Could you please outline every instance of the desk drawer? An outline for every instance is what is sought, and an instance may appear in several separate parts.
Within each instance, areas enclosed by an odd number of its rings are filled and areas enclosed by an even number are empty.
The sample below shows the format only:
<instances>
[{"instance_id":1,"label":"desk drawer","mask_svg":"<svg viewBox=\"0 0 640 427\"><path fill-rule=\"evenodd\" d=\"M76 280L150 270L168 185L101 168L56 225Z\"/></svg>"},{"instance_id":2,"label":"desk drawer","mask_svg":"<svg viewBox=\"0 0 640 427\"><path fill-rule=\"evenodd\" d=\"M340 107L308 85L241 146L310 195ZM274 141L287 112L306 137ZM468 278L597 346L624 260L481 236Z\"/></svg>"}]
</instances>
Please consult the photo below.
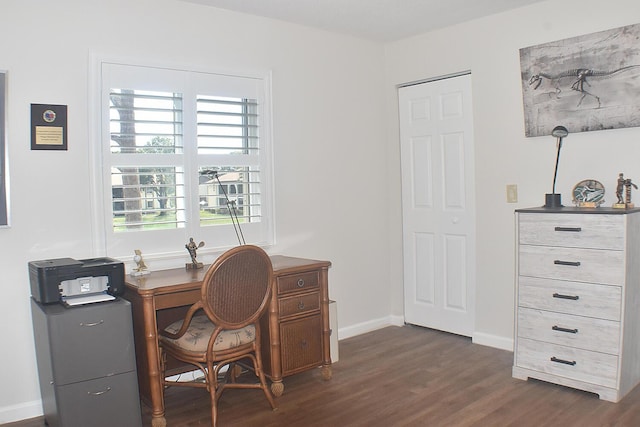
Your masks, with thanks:
<instances>
[{"instance_id":1,"label":"desk drawer","mask_svg":"<svg viewBox=\"0 0 640 427\"><path fill-rule=\"evenodd\" d=\"M592 248L618 250L623 250L625 245L625 233L622 215L593 214L589 215L573 214L535 214L519 213L519 244L559 246L583 248Z\"/></svg>"},{"instance_id":2,"label":"desk drawer","mask_svg":"<svg viewBox=\"0 0 640 427\"><path fill-rule=\"evenodd\" d=\"M571 315L524 308L519 308L518 313L518 336L556 344L615 355L619 354L620 332L620 322Z\"/></svg>"},{"instance_id":3,"label":"desk drawer","mask_svg":"<svg viewBox=\"0 0 640 427\"><path fill-rule=\"evenodd\" d=\"M310 271L301 273L281 276L277 278L277 290L279 295L291 292L313 289L318 289L319 285L319 271Z\"/></svg>"},{"instance_id":4,"label":"desk drawer","mask_svg":"<svg viewBox=\"0 0 640 427\"><path fill-rule=\"evenodd\" d=\"M544 278L615 285L622 285L624 281L624 251L619 251L569 248L521 245L519 249L519 275L524 276L539 277Z\"/></svg>"},{"instance_id":5,"label":"desk drawer","mask_svg":"<svg viewBox=\"0 0 640 427\"><path fill-rule=\"evenodd\" d=\"M523 276L519 276L518 306L577 315L616 321L621 321L622 290L620 286L601 285L589 283L572 282Z\"/></svg>"},{"instance_id":6,"label":"desk drawer","mask_svg":"<svg viewBox=\"0 0 640 427\"><path fill-rule=\"evenodd\" d=\"M201 288L183 291L166 294L162 294L155 296L154 301L156 310L181 306L191 305L198 301L202 298L201 293Z\"/></svg>"},{"instance_id":7,"label":"desk drawer","mask_svg":"<svg viewBox=\"0 0 640 427\"><path fill-rule=\"evenodd\" d=\"M617 388L618 356L584 350L527 339L519 337L516 353L516 366L537 371L612 388Z\"/></svg>"},{"instance_id":8,"label":"desk drawer","mask_svg":"<svg viewBox=\"0 0 640 427\"><path fill-rule=\"evenodd\" d=\"M321 365L323 360L322 343L322 326L320 314L312 316L306 317L299 319L287 321L280 324L281 349L282 355L282 375L285 376Z\"/></svg>"},{"instance_id":9,"label":"desk drawer","mask_svg":"<svg viewBox=\"0 0 640 427\"><path fill-rule=\"evenodd\" d=\"M319 292L313 292L311 293L298 295L284 298L280 298L278 302L279 306L279 314L281 318L320 310L320 297Z\"/></svg>"}]
</instances>

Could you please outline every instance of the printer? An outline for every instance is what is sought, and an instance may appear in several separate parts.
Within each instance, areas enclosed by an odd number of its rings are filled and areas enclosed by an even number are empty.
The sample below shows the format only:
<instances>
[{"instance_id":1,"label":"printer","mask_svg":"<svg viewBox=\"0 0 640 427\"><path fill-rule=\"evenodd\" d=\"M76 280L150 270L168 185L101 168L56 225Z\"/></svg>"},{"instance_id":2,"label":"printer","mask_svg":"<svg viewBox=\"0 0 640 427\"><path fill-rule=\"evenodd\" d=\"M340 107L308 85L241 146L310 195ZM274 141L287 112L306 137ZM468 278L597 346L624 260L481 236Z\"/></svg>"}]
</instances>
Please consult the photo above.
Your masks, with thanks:
<instances>
[{"instance_id":1,"label":"printer","mask_svg":"<svg viewBox=\"0 0 640 427\"><path fill-rule=\"evenodd\" d=\"M125 285L124 264L120 261L106 257L77 260L70 258L61 258L28 262L31 292L32 298L36 301L43 304L60 303L70 306L112 300L118 295L123 294Z\"/></svg>"}]
</instances>

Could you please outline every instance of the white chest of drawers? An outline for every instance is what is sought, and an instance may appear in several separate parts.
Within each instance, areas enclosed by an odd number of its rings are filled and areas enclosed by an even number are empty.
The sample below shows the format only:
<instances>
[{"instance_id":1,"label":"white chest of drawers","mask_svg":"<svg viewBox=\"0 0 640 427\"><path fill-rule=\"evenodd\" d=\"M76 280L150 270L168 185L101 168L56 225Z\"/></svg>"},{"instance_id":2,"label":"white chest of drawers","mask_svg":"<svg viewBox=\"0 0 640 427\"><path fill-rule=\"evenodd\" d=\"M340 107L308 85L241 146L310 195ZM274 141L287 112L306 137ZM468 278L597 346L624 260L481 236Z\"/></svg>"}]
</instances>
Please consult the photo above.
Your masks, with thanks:
<instances>
[{"instance_id":1,"label":"white chest of drawers","mask_svg":"<svg viewBox=\"0 0 640 427\"><path fill-rule=\"evenodd\" d=\"M623 210L607 208L582 209L574 208L545 209L533 208L516 210L517 252L516 274L517 280L513 377L521 379L534 378L595 393L603 400L617 402L640 382L640 209Z\"/></svg>"}]
</instances>

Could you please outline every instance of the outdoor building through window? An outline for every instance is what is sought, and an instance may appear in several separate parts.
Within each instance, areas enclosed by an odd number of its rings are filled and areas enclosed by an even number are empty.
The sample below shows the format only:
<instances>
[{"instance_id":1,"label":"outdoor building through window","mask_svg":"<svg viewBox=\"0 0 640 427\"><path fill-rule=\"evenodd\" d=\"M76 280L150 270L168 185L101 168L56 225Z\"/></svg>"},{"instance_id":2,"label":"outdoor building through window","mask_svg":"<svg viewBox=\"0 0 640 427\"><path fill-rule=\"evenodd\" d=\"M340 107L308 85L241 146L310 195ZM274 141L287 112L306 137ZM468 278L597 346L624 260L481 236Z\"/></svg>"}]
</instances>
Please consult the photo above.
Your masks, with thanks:
<instances>
[{"instance_id":1,"label":"outdoor building through window","mask_svg":"<svg viewBox=\"0 0 640 427\"><path fill-rule=\"evenodd\" d=\"M184 245L191 237L211 248L224 248L239 244L240 240L232 222L235 218L247 243L272 244L273 219L270 186L270 159L268 81L264 76L239 76L102 62L101 67L101 178L97 180L102 191L102 227L107 255L125 255L147 245L146 252L164 254L184 250Z\"/></svg>"}]
</instances>

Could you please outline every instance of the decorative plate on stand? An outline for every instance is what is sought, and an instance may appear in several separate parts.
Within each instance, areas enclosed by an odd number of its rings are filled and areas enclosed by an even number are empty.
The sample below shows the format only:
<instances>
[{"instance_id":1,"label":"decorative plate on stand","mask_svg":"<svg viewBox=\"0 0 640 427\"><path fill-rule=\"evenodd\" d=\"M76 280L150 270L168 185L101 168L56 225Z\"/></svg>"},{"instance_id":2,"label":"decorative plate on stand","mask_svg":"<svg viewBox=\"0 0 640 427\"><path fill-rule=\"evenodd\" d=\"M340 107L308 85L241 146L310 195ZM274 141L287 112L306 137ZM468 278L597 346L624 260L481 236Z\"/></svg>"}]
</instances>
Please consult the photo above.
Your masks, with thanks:
<instances>
[{"instance_id":1,"label":"decorative plate on stand","mask_svg":"<svg viewBox=\"0 0 640 427\"><path fill-rule=\"evenodd\" d=\"M581 207L597 207L604 202L604 198L605 190L603 185L598 180L591 179L581 181L574 186L572 193L574 205Z\"/></svg>"}]
</instances>

